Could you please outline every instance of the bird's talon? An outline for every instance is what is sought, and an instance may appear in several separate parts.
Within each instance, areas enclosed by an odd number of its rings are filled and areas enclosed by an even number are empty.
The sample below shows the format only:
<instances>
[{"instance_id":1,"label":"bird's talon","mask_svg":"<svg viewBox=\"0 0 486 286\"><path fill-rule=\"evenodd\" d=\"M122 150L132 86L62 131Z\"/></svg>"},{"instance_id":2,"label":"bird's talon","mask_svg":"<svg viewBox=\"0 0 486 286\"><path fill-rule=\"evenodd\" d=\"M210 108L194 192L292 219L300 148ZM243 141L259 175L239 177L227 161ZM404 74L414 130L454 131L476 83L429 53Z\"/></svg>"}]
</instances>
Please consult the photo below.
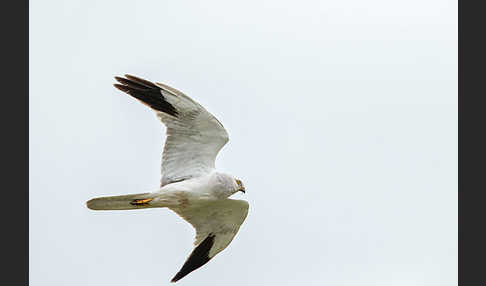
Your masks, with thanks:
<instances>
[{"instance_id":1,"label":"bird's talon","mask_svg":"<svg viewBox=\"0 0 486 286\"><path fill-rule=\"evenodd\" d=\"M131 204L134 205L145 205L149 203L149 202L153 200L153 198L150 198L146 199L137 199L132 201Z\"/></svg>"}]
</instances>

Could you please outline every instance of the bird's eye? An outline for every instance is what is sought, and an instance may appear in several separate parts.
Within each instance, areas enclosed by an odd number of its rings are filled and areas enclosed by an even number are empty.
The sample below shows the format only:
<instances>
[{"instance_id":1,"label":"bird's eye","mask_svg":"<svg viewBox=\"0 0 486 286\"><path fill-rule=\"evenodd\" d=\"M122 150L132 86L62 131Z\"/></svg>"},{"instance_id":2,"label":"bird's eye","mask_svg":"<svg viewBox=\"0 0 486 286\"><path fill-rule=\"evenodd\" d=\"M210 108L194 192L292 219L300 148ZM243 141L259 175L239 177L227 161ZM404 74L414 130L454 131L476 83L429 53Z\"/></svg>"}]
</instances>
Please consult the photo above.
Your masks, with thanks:
<instances>
[{"instance_id":1,"label":"bird's eye","mask_svg":"<svg viewBox=\"0 0 486 286\"><path fill-rule=\"evenodd\" d=\"M237 185L241 187L242 185L242 184L241 180L237 179L236 178L236 183L239 184Z\"/></svg>"}]
</instances>

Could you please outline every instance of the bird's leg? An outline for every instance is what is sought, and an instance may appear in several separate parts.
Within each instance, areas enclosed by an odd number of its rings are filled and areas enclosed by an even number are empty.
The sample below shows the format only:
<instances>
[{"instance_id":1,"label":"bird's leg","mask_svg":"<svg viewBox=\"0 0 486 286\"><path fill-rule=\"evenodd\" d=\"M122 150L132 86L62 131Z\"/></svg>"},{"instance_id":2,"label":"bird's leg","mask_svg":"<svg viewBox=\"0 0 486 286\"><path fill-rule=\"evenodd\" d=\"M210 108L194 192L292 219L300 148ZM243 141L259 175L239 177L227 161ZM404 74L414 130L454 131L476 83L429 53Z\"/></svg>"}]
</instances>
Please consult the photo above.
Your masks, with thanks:
<instances>
[{"instance_id":1,"label":"bird's leg","mask_svg":"<svg viewBox=\"0 0 486 286\"><path fill-rule=\"evenodd\" d=\"M130 203L130 204L135 205L141 206L142 205L148 205L149 202L153 200L153 198L149 198L145 199L136 199L131 202Z\"/></svg>"}]
</instances>

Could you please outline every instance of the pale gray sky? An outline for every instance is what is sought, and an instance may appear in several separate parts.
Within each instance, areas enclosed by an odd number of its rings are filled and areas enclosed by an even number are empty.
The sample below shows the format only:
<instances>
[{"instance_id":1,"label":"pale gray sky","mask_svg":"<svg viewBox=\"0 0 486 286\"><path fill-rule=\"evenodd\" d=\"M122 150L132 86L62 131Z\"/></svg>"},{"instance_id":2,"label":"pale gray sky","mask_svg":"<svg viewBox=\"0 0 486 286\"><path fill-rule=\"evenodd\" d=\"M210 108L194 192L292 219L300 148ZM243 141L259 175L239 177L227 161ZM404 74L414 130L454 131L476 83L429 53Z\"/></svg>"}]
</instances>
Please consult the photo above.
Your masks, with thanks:
<instances>
[{"instance_id":1,"label":"pale gray sky","mask_svg":"<svg viewBox=\"0 0 486 286\"><path fill-rule=\"evenodd\" d=\"M193 228L167 209L109 212L94 212L85 208L85 201L93 197L153 191L158 187L164 129L150 109L112 87L113 76L127 73L174 86L201 103L224 124L231 137L217 159L217 166L244 180L248 194L235 196L250 201L250 213L232 244L210 262L177 283L181 285L384 285L452 286L457 284L457 1L441 0L225 1L69 1L30 1L30 283L34 285L167 285L192 250Z\"/></svg>"}]
</instances>

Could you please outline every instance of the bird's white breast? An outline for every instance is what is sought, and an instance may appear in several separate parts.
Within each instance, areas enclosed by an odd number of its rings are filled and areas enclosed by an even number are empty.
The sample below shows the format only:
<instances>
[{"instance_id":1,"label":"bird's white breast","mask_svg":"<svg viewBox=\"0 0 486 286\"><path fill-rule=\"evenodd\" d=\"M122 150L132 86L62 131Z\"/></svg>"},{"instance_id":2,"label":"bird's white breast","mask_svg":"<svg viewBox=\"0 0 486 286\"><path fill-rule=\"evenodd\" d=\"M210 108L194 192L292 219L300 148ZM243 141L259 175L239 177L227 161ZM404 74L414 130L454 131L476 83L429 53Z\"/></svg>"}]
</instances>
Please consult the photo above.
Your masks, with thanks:
<instances>
[{"instance_id":1,"label":"bird's white breast","mask_svg":"<svg viewBox=\"0 0 486 286\"><path fill-rule=\"evenodd\" d=\"M183 192L187 194L188 198L192 197L198 200L204 199L208 199L210 200L227 198L231 192L230 188L231 188L225 180L221 178L221 174L215 171L214 171L206 175L166 185L160 189L159 193L174 192Z\"/></svg>"}]
</instances>

